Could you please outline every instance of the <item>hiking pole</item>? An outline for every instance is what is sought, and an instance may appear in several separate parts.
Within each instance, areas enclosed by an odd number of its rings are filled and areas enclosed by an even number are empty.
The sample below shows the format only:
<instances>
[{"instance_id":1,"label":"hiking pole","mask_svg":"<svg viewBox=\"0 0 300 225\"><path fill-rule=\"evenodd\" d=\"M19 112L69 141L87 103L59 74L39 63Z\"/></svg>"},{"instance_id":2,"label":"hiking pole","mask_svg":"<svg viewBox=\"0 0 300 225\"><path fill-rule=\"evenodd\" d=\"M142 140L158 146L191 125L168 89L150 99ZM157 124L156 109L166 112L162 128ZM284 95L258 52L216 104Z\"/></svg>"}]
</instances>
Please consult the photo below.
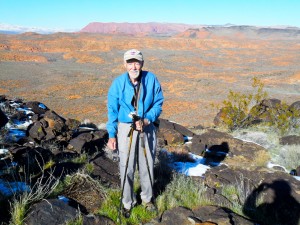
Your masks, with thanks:
<instances>
[{"instance_id":1,"label":"hiking pole","mask_svg":"<svg viewBox=\"0 0 300 225\"><path fill-rule=\"evenodd\" d=\"M130 136L129 147L128 151L128 155L126 161L124 176L122 186L121 196L120 201L118 215L118 222L121 222L121 218L120 215L122 207L122 202L124 190L125 184L127 173L127 172L129 161L131 149L133 136L133 127L131 127L131 128L128 135Z\"/></svg>"},{"instance_id":2,"label":"hiking pole","mask_svg":"<svg viewBox=\"0 0 300 225\"><path fill-rule=\"evenodd\" d=\"M140 136L141 146L143 149L146 162L148 172L149 176L150 183L153 190L153 185L152 178L150 172L149 164L148 160L147 153L145 146L144 133L145 132L140 132Z\"/></svg>"}]
</instances>

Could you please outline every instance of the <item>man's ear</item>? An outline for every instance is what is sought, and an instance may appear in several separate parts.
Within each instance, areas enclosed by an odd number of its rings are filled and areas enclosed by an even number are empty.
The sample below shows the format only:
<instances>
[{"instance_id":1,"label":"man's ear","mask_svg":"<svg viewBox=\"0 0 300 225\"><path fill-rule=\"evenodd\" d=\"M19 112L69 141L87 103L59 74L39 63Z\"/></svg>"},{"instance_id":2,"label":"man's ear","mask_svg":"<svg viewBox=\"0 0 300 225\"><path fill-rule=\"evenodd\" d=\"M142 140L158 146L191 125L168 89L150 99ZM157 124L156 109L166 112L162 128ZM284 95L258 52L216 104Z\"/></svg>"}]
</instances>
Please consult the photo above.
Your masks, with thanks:
<instances>
[{"instance_id":1,"label":"man's ear","mask_svg":"<svg viewBox=\"0 0 300 225\"><path fill-rule=\"evenodd\" d=\"M124 64L123 64L126 70L126 61L124 61Z\"/></svg>"}]
</instances>

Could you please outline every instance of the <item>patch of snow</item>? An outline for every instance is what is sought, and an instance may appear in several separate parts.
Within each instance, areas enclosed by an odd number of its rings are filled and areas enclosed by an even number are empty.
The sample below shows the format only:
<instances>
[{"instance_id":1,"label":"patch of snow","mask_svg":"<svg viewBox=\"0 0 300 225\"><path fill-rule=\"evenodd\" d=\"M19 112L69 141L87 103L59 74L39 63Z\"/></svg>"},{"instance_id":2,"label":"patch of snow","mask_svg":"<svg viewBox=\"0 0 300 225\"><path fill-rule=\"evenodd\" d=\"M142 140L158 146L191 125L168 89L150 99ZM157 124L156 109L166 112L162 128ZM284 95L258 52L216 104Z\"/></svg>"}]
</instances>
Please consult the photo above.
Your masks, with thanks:
<instances>
[{"instance_id":1,"label":"patch of snow","mask_svg":"<svg viewBox=\"0 0 300 225\"><path fill-rule=\"evenodd\" d=\"M184 136L184 141L187 142L191 141L193 137Z\"/></svg>"},{"instance_id":2,"label":"patch of snow","mask_svg":"<svg viewBox=\"0 0 300 225\"><path fill-rule=\"evenodd\" d=\"M300 176L293 176L296 180L300 181Z\"/></svg>"},{"instance_id":3,"label":"patch of snow","mask_svg":"<svg viewBox=\"0 0 300 225\"><path fill-rule=\"evenodd\" d=\"M268 168L279 167L283 169L284 169L285 172L289 173L289 172L285 167L278 164L275 164L271 162L268 162L267 166Z\"/></svg>"},{"instance_id":4,"label":"patch of snow","mask_svg":"<svg viewBox=\"0 0 300 225\"><path fill-rule=\"evenodd\" d=\"M24 112L26 114L24 115L33 114L35 113L29 109L31 108L17 108L16 110L20 112Z\"/></svg>"},{"instance_id":5,"label":"patch of snow","mask_svg":"<svg viewBox=\"0 0 300 225\"><path fill-rule=\"evenodd\" d=\"M0 193L8 197L12 196L13 195L16 193L21 192L30 191L30 189L28 185L25 184L27 183L21 182L8 182L1 179L0 180Z\"/></svg>"},{"instance_id":6,"label":"patch of snow","mask_svg":"<svg viewBox=\"0 0 300 225\"><path fill-rule=\"evenodd\" d=\"M58 196L58 199L66 203L67 203L71 200L70 199L64 196L60 196L62 195Z\"/></svg>"},{"instance_id":7,"label":"patch of snow","mask_svg":"<svg viewBox=\"0 0 300 225\"><path fill-rule=\"evenodd\" d=\"M9 152L8 149L0 149L0 154L7 154Z\"/></svg>"},{"instance_id":8,"label":"patch of snow","mask_svg":"<svg viewBox=\"0 0 300 225\"><path fill-rule=\"evenodd\" d=\"M11 128L10 127L8 134L8 140L17 142L17 140L18 142L21 138L26 137L26 130Z\"/></svg>"},{"instance_id":9,"label":"patch of snow","mask_svg":"<svg viewBox=\"0 0 300 225\"><path fill-rule=\"evenodd\" d=\"M203 157L190 153L189 153L191 157L196 161L192 162L175 162L170 166L172 167L178 172L184 174L188 176L203 176L208 169L210 169L210 166L206 165L205 164L205 160Z\"/></svg>"}]
</instances>

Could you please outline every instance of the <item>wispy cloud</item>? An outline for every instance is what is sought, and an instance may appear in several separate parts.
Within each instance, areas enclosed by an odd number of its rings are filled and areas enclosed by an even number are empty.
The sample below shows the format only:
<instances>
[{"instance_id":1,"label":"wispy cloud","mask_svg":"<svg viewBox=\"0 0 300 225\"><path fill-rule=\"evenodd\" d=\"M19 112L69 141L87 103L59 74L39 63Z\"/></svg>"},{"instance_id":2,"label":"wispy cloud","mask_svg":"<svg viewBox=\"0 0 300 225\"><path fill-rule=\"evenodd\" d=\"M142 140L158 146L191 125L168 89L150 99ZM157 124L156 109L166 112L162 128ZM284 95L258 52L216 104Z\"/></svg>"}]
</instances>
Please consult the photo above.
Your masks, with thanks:
<instances>
[{"instance_id":1,"label":"wispy cloud","mask_svg":"<svg viewBox=\"0 0 300 225\"><path fill-rule=\"evenodd\" d=\"M5 31L19 33L30 32L34 32L43 34L59 32L75 32L78 30L70 29L62 29L56 28L58 29L53 29L37 27L27 27L15 25L0 23L0 31Z\"/></svg>"}]
</instances>

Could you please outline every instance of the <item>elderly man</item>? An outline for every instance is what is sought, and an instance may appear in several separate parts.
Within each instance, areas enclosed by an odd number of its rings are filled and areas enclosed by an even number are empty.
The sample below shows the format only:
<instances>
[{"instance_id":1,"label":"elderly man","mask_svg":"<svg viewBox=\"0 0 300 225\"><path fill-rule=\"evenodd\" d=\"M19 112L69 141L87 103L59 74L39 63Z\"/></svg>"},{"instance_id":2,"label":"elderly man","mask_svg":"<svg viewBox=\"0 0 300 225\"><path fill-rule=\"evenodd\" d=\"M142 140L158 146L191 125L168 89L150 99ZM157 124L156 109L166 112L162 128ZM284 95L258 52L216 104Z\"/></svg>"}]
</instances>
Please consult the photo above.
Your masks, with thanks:
<instances>
[{"instance_id":1,"label":"elderly man","mask_svg":"<svg viewBox=\"0 0 300 225\"><path fill-rule=\"evenodd\" d=\"M114 80L108 92L108 118L107 127L109 138L107 145L111 150L118 150L120 160L119 164L121 179L123 211L124 216L128 218L132 209L136 203L136 197L133 189L135 168L137 163L139 170L139 174L141 186L141 194L142 204L149 210L155 210L153 203L153 180L154 182L153 171L156 148L156 128L154 124L162 112L162 106L164 98L160 83L157 78L153 73L142 70L144 63L144 59L142 54L139 50L131 49L124 53L124 66L127 71Z\"/></svg>"}]
</instances>

